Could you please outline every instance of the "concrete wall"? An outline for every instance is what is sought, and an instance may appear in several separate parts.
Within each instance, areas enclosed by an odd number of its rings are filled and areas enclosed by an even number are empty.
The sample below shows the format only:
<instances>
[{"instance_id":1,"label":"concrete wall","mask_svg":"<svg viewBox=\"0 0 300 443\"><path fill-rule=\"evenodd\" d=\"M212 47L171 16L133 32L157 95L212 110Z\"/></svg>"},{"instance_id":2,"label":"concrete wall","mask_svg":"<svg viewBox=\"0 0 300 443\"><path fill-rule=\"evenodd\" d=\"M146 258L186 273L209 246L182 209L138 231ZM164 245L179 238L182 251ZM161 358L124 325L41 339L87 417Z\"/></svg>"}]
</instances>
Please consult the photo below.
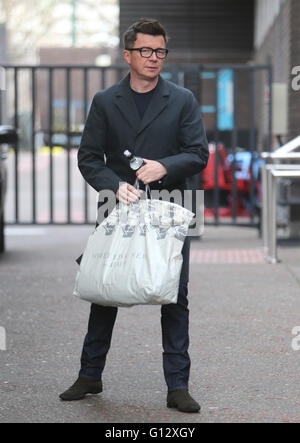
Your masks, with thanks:
<instances>
[{"instance_id":1,"label":"concrete wall","mask_svg":"<svg viewBox=\"0 0 300 443\"><path fill-rule=\"evenodd\" d=\"M287 141L295 137L300 134L300 91L294 91L292 88L292 67L300 65L300 4L299 0L285 0L281 5L280 11L274 20L260 46L257 47L254 56L254 62L262 64L266 63L272 65L273 69L273 82L286 84L287 106L287 111L288 115L287 122L287 130L282 137L282 142ZM257 92L258 101L257 118L257 123L260 129L260 142L264 145L264 137L266 125L265 94L264 85L264 78L260 83L260 88ZM277 109L282 105L279 101Z\"/></svg>"},{"instance_id":2,"label":"concrete wall","mask_svg":"<svg viewBox=\"0 0 300 443\"><path fill-rule=\"evenodd\" d=\"M292 0L292 7L290 37L291 44L290 45L290 69L296 66L300 66L300 0ZM293 78L290 70L289 85L289 137L293 138L300 135L300 90L294 91L291 86Z\"/></svg>"}]
</instances>

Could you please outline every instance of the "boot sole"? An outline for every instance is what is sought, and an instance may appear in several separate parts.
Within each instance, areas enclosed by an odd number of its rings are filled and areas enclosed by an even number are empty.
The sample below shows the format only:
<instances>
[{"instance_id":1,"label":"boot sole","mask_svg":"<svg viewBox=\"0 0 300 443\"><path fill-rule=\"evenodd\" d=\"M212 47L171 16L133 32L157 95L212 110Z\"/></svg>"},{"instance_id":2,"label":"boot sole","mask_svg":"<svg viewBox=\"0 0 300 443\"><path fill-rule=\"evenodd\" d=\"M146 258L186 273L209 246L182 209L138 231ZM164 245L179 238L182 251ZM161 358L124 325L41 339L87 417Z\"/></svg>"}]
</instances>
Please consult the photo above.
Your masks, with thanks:
<instances>
[{"instance_id":1,"label":"boot sole","mask_svg":"<svg viewBox=\"0 0 300 443\"><path fill-rule=\"evenodd\" d=\"M94 395L99 394L102 392L102 389L98 389L96 390L90 391L80 396L71 398L64 398L63 396L59 396L59 398L63 401L77 401L85 398L86 396L86 395L90 394Z\"/></svg>"},{"instance_id":2,"label":"boot sole","mask_svg":"<svg viewBox=\"0 0 300 443\"><path fill-rule=\"evenodd\" d=\"M181 412L192 413L196 413L200 412L201 408L202 407L191 409L193 410L187 410L180 408L175 404L171 403L167 403L167 407L170 408L176 409Z\"/></svg>"}]
</instances>

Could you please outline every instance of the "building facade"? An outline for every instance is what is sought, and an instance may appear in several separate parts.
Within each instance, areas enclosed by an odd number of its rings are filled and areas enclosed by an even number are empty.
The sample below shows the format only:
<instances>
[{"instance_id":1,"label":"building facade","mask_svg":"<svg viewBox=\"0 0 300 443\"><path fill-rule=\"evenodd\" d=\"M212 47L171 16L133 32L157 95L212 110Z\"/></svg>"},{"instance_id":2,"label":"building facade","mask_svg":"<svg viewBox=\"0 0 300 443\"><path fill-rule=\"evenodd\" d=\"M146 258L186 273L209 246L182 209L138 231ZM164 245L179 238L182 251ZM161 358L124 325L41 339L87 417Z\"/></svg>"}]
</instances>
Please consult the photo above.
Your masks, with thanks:
<instances>
[{"instance_id":1,"label":"building facade","mask_svg":"<svg viewBox=\"0 0 300 443\"><path fill-rule=\"evenodd\" d=\"M300 0L200 0L172 0L144 2L137 0L120 0L120 45L122 49L122 36L127 27L141 17L154 17L161 21L166 28L170 37L168 63L180 66L184 64L221 64L268 65L272 66L272 87L269 86L268 71L254 72L254 95L249 88L249 71L239 72L236 77L237 105L236 117L239 134L247 134L251 117L249 113L252 93L254 100L251 106L255 106L255 141L257 150L273 149L280 143L299 135L300 109L300 92L291 87L300 62ZM194 84L186 85L195 92L196 97L203 106L203 115L208 132L214 127L217 117L211 112L206 112L213 108L211 104L216 102L217 82L203 82L209 78L210 73L206 73L206 79L200 79L202 86L197 89ZM269 122L270 114L268 105L272 93L272 140L269 136L270 127ZM245 137L240 138L244 143Z\"/></svg>"},{"instance_id":2,"label":"building facade","mask_svg":"<svg viewBox=\"0 0 300 443\"><path fill-rule=\"evenodd\" d=\"M169 63L187 63L222 62L225 57L228 62L246 62L251 58L253 47L254 0L241 1L237 0L167 0L163 1L155 0L148 2L137 0L120 0L120 41L122 45L122 35L130 24L142 17L153 17L158 19L166 28L170 37L168 45L170 49Z\"/></svg>"},{"instance_id":3,"label":"building facade","mask_svg":"<svg viewBox=\"0 0 300 443\"><path fill-rule=\"evenodd\" d=\"M294 138L300 134L300 92L294 85L294 78L297 72L300 73L300 2L297 0L258 0L256 4L254 44L254 61L257 63L267 63L271 65L273 69L273 134L280 136L281 142L287 141Z\"/></svg>"}]
</instances>

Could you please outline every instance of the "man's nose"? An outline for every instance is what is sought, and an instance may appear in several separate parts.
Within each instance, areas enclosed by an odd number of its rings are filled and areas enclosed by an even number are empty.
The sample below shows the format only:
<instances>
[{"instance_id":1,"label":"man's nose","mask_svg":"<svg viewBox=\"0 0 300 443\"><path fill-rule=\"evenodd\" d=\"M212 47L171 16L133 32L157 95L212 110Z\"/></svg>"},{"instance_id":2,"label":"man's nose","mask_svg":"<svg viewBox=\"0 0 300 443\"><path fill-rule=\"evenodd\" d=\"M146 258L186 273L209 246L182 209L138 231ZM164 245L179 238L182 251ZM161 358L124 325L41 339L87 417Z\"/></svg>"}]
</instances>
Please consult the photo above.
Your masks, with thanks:
<instances>
[{"instance_id":1,"label":"man's nose","mask_svg":"<svg viewBox=\"0 0 300 443\"><path fill-rule=\"evenodd\" d=\"M158 59L157 55L155 51L153 51L151 56L150 59L155 61L159 60Z\"/></svg>"}]
</instances>

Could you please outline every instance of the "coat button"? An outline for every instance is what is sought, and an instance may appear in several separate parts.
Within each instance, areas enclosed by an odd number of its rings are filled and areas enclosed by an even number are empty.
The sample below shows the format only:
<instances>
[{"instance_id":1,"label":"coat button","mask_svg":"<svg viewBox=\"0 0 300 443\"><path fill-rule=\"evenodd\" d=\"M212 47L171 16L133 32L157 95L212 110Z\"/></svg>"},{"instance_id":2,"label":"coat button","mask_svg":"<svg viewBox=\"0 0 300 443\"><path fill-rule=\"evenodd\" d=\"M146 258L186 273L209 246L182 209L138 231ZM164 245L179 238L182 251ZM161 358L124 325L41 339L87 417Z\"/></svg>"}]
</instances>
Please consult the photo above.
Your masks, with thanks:
<instances>
[{"instance_id":1,"label":"coat button","mask_svg":"<svg viewBox=\"0 0 300 443\"><path fill-rule=\"evenodd\" d=\"M158 183L161 184L162 182L162 180L159 180Z\"/></svg>"}]
</instances>

